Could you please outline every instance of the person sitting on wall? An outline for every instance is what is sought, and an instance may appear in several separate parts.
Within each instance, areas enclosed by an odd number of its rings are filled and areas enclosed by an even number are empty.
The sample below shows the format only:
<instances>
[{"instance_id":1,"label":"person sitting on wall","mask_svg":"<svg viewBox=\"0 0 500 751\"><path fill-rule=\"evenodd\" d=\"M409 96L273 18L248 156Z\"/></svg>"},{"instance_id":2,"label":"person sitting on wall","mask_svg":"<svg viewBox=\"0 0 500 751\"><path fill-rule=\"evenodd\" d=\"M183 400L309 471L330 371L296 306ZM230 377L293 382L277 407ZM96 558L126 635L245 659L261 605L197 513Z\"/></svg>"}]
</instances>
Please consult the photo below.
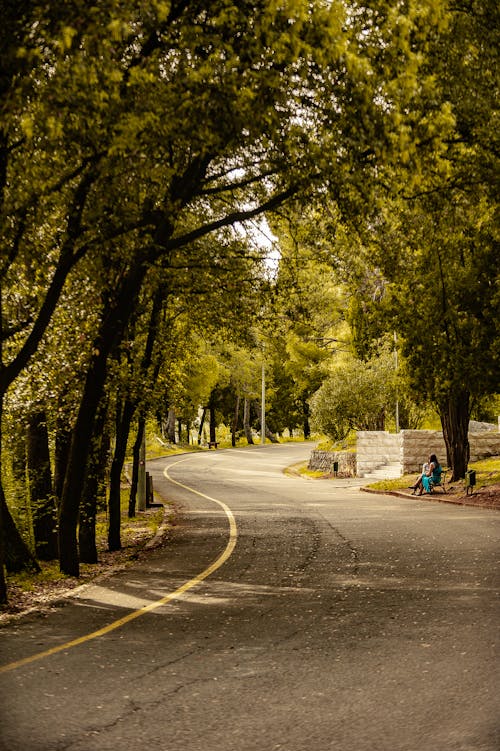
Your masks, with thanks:
<instances>
[{"instance_id":1,"label":"person sitting on wall","mask_svg":"<svg viewBox=\"0 0 500 751\"><path fill-rule=\"evenodd\" d=\"M442 469L435 454L431 454L429 457L428 463L424 464L422 468L422 472L413 486L411 486L414 494L422 495L423 492L430 493L431 491L431 483L437 483L441 480Z\"/></svg>"}]
</instances>

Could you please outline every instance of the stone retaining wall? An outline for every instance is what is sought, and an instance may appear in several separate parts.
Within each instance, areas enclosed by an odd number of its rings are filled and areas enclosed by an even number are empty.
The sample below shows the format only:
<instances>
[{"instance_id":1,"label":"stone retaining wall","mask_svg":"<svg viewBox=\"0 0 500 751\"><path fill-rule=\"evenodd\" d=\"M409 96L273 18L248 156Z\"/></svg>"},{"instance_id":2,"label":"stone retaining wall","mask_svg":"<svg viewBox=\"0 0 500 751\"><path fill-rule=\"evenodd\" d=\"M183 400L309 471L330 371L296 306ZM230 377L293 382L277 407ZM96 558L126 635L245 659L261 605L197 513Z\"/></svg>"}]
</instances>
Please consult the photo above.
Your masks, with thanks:
<instances>
[{"instance_id":1,"label":"stone retaining wall","mask_svg":"<svg viewBox=\"0 0 500 751\"><path fill-rule=\"evenodd\" d=\"M393 434L383 431L358 431L356 452L344 452L312 451L309 463L309 469L329 472L333 472L333 463L337 461L339 465L338 474L345 477L362 476L384 465L399 463L401 468L401 474L420 472L422 465L431 453L435 453L442 465L446 467L446 449L442 431L420 430L404 430L397 434ZM500 456L500 432L488 430L479 432L469 433L470 455L470 463L492 456Z\"/></svg>"},{"instance_id":2,"label":"stone retaining wall","mask_svg":"<svg viewBox=\"0 0 500 751\"><path fill-rule=\"evenodd\" d=\"M325 472L333 472L333 466L334 462L338 462L338 476L347 477L352 477L356 476L356 453L344 451L345 452L326 451L312 450L308 466L308 469Z\"/></svg>"},{"instance_id":3,"label":"stone retaining wall","mask_svg":"<svg viewBox=\"0 0 500 751\"><path fill-rule=\"evenodd\" d=\"M429 430L404 430L399 434L401 443L401 454L402 474L406 474L421 471L422 466L427 460L430 454L435 454L442 465L446 466L446 448L442 432Z\"/></svg>"},{"instance_id":4,"label":"stone retaining wall","mask_svg":"<svg viewBox=\"0 0 500 751\"><path fill-rule=\"evenodd\" d=\"M403 474L418 472L430 454L435 453L442 464L446 466L446 448L442 432L427 430L404 430L397 434L392 434L382 431L361 431L357 433L357 474L360 476L380 466L396 462L400 463ZM474 462L487 457L500 455L500 432L488 430L469 433L470 455L470 461Z\"/></svg>"},{"instance_id":5,"label":"stone retaining wall","mask_svg":"<svg viewBox=\"0 0 500 751\"><path fill-rule=\"evenodd\" d=\"M470 461L472 462L477 461L483 458L500 455L500 433L494 432L483 432L469 435L470 451Z\"/></svg>"},{"instance_id":6,"label":"stone retaining wall","mask_svg":"<svg viewBox=\"0 0 500 751\"><path fill-rule=\"evenodd\" d=\"M397 463L401 463L401 434L390 433L386 431L358 431L356 444L357 462L357 467L356 472L358 476L362 476L383 465Z\"/></svg>"},{"instance_id":7,"label":"stone retaining wall","mask_svg":"<svg viewBox=\"0 0 500 751\"><path fill-rule=\"evenodd\" d=\"M402 465L404 474L420 470L423 463L431 453L435 453L442 464L446 466L446 449L444 439L441 431L417 430L405 430L401 432L402 448ZM500 455L500 433L491 431L484 431L476 433L469 432L470 462L474 462L487 457Z\"/></svg>"}]
</instances>

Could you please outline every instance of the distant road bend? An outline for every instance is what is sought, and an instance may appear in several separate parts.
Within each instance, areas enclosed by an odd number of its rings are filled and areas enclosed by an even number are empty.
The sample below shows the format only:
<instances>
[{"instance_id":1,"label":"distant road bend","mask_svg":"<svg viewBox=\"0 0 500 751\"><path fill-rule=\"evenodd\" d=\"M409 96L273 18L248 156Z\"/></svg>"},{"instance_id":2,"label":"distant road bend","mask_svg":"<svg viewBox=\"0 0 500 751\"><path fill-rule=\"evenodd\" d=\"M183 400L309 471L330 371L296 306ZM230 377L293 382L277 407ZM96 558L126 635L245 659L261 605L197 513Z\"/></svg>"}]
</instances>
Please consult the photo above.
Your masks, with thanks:
<instances>
[{"instance_id":1,"label":"distant road bend","mask_svg":"<svg viewBox=\"0 0 500 751\"><path fill-rule=\"evenodd\" d=\"M87 588L42 615L28 615L0 629L0 747L5 751L201 751L500 751L499 589L500 514L496 511L362 493L356 480L309 480L284 474L283 468L307 459L312 444L294 443L212 451L160 459L147 463L157 492L177 506L177 521L164 544L132 567Z\"/></svg>"}]
</instances>

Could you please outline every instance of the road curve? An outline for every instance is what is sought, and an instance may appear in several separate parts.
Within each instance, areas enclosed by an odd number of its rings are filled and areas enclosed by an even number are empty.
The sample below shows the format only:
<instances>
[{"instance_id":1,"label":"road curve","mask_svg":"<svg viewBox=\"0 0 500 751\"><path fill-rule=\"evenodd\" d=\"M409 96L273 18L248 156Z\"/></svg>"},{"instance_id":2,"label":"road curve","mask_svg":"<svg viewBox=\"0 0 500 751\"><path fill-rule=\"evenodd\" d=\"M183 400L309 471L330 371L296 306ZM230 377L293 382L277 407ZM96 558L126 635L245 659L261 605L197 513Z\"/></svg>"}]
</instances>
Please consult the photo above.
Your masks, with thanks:
<instances>
[{"instance_id":1,"label":"road curve","mask_svg":"<svg viewBox=\"0 0 500 751\"><path fill-rule=\"evenodd\" d=\"M171 457L148 463L157 493L175 504L178 521L163 545L135 566L81 592L42 617L29 616L0 630L0 750L9 751L114 751L118 748L187 751L496 751L500 748L499 709L499 585L500 515L493 511L362 493L355 481L315 481L284 475L283 468L308 457L309 444L285 444Z\"/></svg>"}]
</instances>

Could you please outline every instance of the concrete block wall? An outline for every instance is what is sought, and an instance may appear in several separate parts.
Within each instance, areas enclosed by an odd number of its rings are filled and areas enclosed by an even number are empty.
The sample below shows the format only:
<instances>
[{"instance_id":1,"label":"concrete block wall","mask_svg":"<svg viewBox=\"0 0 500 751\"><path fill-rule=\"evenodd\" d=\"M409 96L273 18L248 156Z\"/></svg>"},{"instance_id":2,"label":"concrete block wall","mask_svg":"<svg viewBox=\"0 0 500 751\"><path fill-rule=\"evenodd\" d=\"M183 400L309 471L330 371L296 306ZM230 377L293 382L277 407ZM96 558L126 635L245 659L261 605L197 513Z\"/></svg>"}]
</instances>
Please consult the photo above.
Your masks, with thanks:
<instances>
[{"instance_id":1,"label":"concrete block wall","mask_svg":"<svg viewBox=\"0 0 500 751\"><path fill-rule=\"evenodd\" d=\"M442 465L446 467L446 448L442 431L418 430L404 430L400 432L401 440L401 457L403 474L420 471L422 465L430 454L435 453ZM486 457L500 455L500 433L491 431L469 432L470 456L470 461L474 462Z\"/></svg>"},{"instance_id":2,"label":"concrete block wall","mask_svg":"<svg viewBox=\"0 0 500 751\"><path fill-rule=\"evenodd\" d=\"M356 453L344 451L343 452L312 450L310 458L308 468L312 470L316 470L324 472L333 472L333 463L338 461L338 475L344 477L352 477L356 476Z\"/></svg>"},{"instance_id":3,"label":"concrete block wall","mask_svg":"<svg viewBox=\"0 0 500 751\"><path fill-rule=\"evenodd\" d=\"M393 434L386 431L357 431L356 453L357 451L356 472L357 476L362 476L383 465L401 461L401 445L400 434Z\"/></svg>"},{"instance_id":4,"label":"concrete block wall","mask_svg":"<svg viewBox=\"0 0 500 751\"><path fill-rule=\"evenodd\" d=\"M482 433L469 434L470 452L470 460L471 462L492 456L500 456L500 432L480 432Z\"/></svg>"},{"instance_id":5,"label":"concrete block wall","mask_svg":"<svg viewBox=\"0 0 500 751\"><path fill-rule=\"evenodd\" d=\"M384 431L361 431L357 432L356 474L361 477L375 469L386 464L399 462L402 474L420 472L422 465L427 459L430 454L435 453L442 465L446 467L446 448L442 432L427 430L404 430L397 434L391 434ZM490 456L500 456L500 432L488 430L479 432L470 432L469 437L471 462Z\"/></svg>"},{"instance_id":6,"label":"concrete block wall","mask_svg":"<svg viewBox=\"0 0 500 751\"><path fill-rule=\"evenodd\" d=\"M422 467L423 463L427 461L429 455L434 453L442 465L446 466L446 448L442 433L441 431L421 430L404 430L400 432L401 442L401 455L402 473L406 474L414 472L420 472Z\"/></svg>"}]
</instances>

